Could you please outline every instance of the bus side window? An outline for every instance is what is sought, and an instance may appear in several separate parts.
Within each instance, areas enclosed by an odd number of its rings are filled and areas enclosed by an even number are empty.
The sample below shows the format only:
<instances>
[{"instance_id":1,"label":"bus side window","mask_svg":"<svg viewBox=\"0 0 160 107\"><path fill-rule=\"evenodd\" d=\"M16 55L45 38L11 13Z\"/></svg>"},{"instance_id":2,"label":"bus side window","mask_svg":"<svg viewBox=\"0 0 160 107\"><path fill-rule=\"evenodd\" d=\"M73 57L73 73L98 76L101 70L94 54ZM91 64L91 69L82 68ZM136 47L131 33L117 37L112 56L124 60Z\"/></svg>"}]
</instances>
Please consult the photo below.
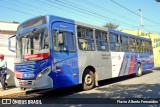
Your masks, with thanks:
<instances>
[{"instance_id":1,"label":"bus side window","mask_svg":"<svg viewBox=\"0 0 160 107\"><path fill-rule=\"evenodd\" d=\"M114 34L110 33L109 35L110 43L110 47L111 51L116 51L116 47L114 43L115 43L115 41Z\"/></svg>"},{"instance_id":2,"label":"bus side window","mask_svg":"<svg viewBox=\"0 0 160 107\"><path fill-rule=\"evenodd\" d=\"M147 41L147 52L150 52L150 43L151 42Z\"/></svg>"},{"instance_id":3,"label":"bus side window","mask_svg":"<svg viewBox=\"0 0 160 107\"><path fill-rule=\"evenodd\" d=\"M143 52L142 41L143 40L138 40L137 38L137 48L138 52Z\"/></svg>"},{"instance_id":4,"label":"bus side window","mask_svg":"<svg viewBox=\"0 0 160 107\"><path fill-rule=\"evenodd\" d=\"M153 53L152 47L152 43L150 41L149 44L149 52L152 53Z\"/></svg>"},{"instance_id":5,"label":"bus side window","mask_svg":"<svg viewBox=\"0 0 160 107\"><path fill-rule=\"evenodd\" d=\"M93 30L85 28L79 27L77 27L78 41L79 49L82 50L91 51L95 50L95 46L93 36Z\"/></svg>"},{"instance_id":6,"label":"bus side window","mask_svg":"<svg viewBox=\"0 0 160 107\"><path fill-rule=\"evenodd\" d=\"M127 52L128 51L128 47L127 49L128 45L127 37L126 37L122 35L120 35L121 50L123 52Z\"/></svg>"},{"instance_id":7,"label":"bus side window","mask_svg":"<svg viewBox=\"0 0 160 107\"><path fill-rule=\"evenodd\" d=\"M109 47L108 42L107 33L106 32L102 32L102 44L101 42L102 47L104 50L105 51L109 51Z\"/></svg>"},{"instance_id":8,"label":"bus side window","mask_svg":"<svg viewBox=\"0 0 160 107\"><path fill-rule=\"evenodd\" d=\"M129 38L129 43L130 51L132 52L136 52L136 43L134 38Z\"/></svg>"},{"instance_id":9,"label":"bus side window","mask_svg":"<svg viewBox=\"0 0 160 107\"><path fill-rule=\"evenodd\" d=\"M109 37L110 41L110 47L111 51L118 52L120 51L120 45L118 39L119 41L118 36L118 35L110 33Z\"/></svg>"},{"instance_id":10,"label":"bus side window","mask_svg":"<svg viewBox=\"0 0 160 107\"><path fill-rule=\"evenodd\" d=\"M121 51L120 46L119 39L119 35L116 35L116 52L120 52Z\"/></svg>"},{"instance_id":11,"label":"bus side window","mask_svg":"<svg viewBox=\"0 0 160 107\"><path fill-rule=\"evenodd\" d=\"M145 45L144 43L145 47L144 45L144 51L146 52L150 52L150 42L149 41L145 41Z\"/></svg>"},{"instance_id":12,"label":"bus side window","mask_svg":"<svg viewBox=\"0 0 160 107\"><path fill-rule=\"evenodd\" d=\"M146 52L146 41L143 40L142 43L143 52Z\"/></svg>"},{"instance_id":13,"label":"bus side window","mask_svg":"<svg viewBox=\"0 0 160 107\"><path fill-rule=\"evenodd\" d=\"M105 32L100 31L96 31L96 40L97 50L100 51L109 51L108 41L107 37L107 33Z\"/></svg>"},{"instance_id":14,"label":"bus side window","mask_svg":"<svg viewBox=\"0 0 160 107\"><path fill-rule=\"evenodd\" d=\"M65 32L65 38L66 42L65 40L66 43L65 44L68 51L75 51L76 46L75 48L75 42L73 33L69 32Z\"/></svg>"},{"instance_id":15,"label":"bus side window","mask_svg":"<svg viewBox=\"0 0 160 107\"><path fill-rule=\"evenodd\" d=\"M54 30L52 31L53 39L53 46L55 51L75 51L75 46L74 37L72 32L62 31Z\"/></svg>"}]
</instances>

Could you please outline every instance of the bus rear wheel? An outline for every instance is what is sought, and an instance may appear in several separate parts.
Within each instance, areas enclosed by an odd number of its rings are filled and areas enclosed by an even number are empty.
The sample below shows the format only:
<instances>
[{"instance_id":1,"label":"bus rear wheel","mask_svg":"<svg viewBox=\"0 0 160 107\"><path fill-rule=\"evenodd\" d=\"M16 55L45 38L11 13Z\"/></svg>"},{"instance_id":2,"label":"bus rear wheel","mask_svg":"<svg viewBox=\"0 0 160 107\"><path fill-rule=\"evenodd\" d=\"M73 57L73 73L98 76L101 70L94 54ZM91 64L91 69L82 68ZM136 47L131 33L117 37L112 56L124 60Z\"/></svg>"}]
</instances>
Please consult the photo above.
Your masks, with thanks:
<instances>
[{"instance_id":1,"label":"bus rear wheel","mask_svg":"<svg viewBox=\"0 0 160 107\"><path fill-rule=\"evenodd\" d=\"M82 88L83 90L87 90L92 89L95 85L95 77L93 71L89 70L91 69L86 69L83 74L82 81Z\"/></svg>"},{"instance_id":2,"label":"bus rear wheel","mask_svg":"<svg viewBox=\"0 0 160 107\"><path fill-rule=\"evenodd\" d=\"M138 77L142 76L142 68L140 64L138 64L137 67L136 76Z\"/></svg>"}]
</instances>

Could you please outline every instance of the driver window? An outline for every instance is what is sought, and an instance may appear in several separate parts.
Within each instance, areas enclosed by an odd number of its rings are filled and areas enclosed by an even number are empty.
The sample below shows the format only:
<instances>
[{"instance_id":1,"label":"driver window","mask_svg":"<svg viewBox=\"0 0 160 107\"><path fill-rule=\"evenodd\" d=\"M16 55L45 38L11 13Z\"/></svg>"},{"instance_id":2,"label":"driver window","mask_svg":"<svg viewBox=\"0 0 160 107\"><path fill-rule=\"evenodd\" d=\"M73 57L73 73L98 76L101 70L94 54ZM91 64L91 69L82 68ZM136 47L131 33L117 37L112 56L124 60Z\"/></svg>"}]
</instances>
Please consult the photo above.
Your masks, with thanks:
<instances>
[{"instance_id":1,"label":"driver window","mask_svg":"<svg viewBox=\"0 0 160 107\"><path fill-rule=\"evenodd\" d=\"M53 46L55 51L75 51L75 46L73 33L72 32L62 31L57 30L53 30L52 34L53 36Z\"/></svg>"}]
</instances>

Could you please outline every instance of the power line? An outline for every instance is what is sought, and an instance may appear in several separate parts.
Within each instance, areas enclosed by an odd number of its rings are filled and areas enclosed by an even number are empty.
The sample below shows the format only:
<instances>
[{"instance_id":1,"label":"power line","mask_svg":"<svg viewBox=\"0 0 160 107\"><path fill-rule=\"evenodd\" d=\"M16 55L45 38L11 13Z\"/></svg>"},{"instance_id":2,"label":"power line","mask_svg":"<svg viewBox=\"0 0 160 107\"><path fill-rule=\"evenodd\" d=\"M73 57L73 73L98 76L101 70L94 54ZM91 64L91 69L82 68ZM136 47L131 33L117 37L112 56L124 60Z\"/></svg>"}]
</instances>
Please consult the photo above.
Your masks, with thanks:
<instances>
[{"instance_id":1,"label":"power line","mask_svg":"<svg viewBox=\"0 0 160 107\"><path fill-rule=\"evenodd\" d=\"M41 3L42 3L53 8L53 7L61 10L64 10L64 9L56 6L51 3L47 3L43 1L37 0L36 1L36 2ZM68 10L70 13L71 14L72 14L77 17L77 15L79 15L83 16L83 15L76 13L78 12L72 11L74 10L69 7L70 6L61 5L63 4L58 4L59 5L63 7L65 6L66 7L72 10ZM92 19L90 18L92 17L89 17L85 15L84 14L84 18ZM57 3L55 3L53 4L57 4ZM101 20L100 22L102 22ZM47 2L48 2L48 1L47 0ZM77 11L78 11L78 10L77 9ZM65 13L64 12L64 14L65 14ZM67 15L68 15L68 14L67 13ZM104 23L104 22L103 21L103 23ZM65 10L65 11L66 11L66 10Z\"/></svg>"},{"instance_id":2,"label":"power line","mask_svg":"<svg viewBox=\"0 0 160 107\"><path fill-rule=\"evenodd\" d=\"M55 0L53 0L63 4L60 5L65 4L65 6L70 6L70 8L73 8L77 10L78 8L78 11L84 12L88 14L92 15L103 18L104 20L108 19L113 20L119 22L120 22L128 26L128 25L133 27L137 27L136 26L123 22L109 17L104 16L100 14L90 11L84 9L70 4L63 1Z\"/></svg>"},{"instance_id":3,"label":"power line","mask_svg":"<svg viewBox=\"0 0 160 107\"><path fill-rule=\"evenodd\" d=\"M136 15L141 17L141 15L140 15L133 11L118 3L113 0L111 0L112 2L127 10L132 13ZM156 24L160 24L160 23L158 23L149 19L142 16L144 19L154 23Z\"/></svg>"},{"instance_id":4,"label":"power line","mask_svg":"<svg viewBox=\"0 0 160 107\"><path fill-rule=\"evenodd\" d=\"M0 4L1 7L14 11L18 11L17 12L25 14L34 16L34 15L29 13L18 10L4 6Z\"/></svg>"},{"instance_id":5,"label":"power line","mask_svg":"<svg viewBox=\"0 0 160 107\"><path fill-rule=\"evenodd\" d=\"M120 18L124 17L124 15L122 15L114 11L110 10L105 7L103 7L97 4L94 4L94 3L90 1L85 1L87 0L84 1L82 0L80 1L87 5L91 4L89 5L91 5L96 8L97 7L99 7L96 9L101 9L105 12L108 13L108 12L113 15L119 18ZM138 21L133 20L131 21L134 22L132 21L136 22ZM125 20L126 18L127 20L126 16L127 17L125 14ZM88 2L88 3L87 4L87 2ZM96 6L96 7L95 7L95 6Z\"/></svg>"},{"instance_id":6,"label":"power line","mask_svg":"<svg viewBox=\"0 0 160 107\"><path fill-rule=\"evenodd\" d=\"M63 2L59 0L54 0L56 1L64 4L66 4L62 6L68 6L69 4L70 8L74 8L79 9L78 12L79 10L87 12L87 14L90 13L92 13L92 15L95 15L99 17L100 15L101 17L102 18L106 20L106 18L112 19L112 20L123 23L128 26L131 26L137 28L137 26L132 25L118 20L104 16L100 14L86 10L82 8L78 7L75 6L70 4L63 1ZM155 32L155 31L148 29L144 28L147 30ZM70 1L70 3L71 3L71 2ZM61 5L62 5L62 4L61 3Z\"/></svg>"},{"instance_id":7,"label":"power line","mask_svg":"<svg viewBox=\"0 0 160 107\"><path fill-rule=\"evenodd\" d=\"M144 25L147 26L152 26L159 27L160 25Z\"/></svg>"},{"instance_id":8,"label":"power line","mask_svg":"<svg viewBox=\"0 0 160 107\"><path fill-rule=\"evenodd\" d=\"M72 11L69 12L73 13L76 17L78 15L77 12L75 12L75 10L81 12L83 12L83 14L89 14L87 16L85 15L84 19L85 18L91 19L90 17L86 17L88 16L92 16L96 17L94 16L101 18L99 19L107 20L108 17L102 15L94 12L90 13L92 11L88 11L87 9L87 12L84 8L82 11L82 8L78 7L78 9L75 5L73 8L73 5L63 2L63 4L61 3L54 2L55 5L56 4L57 4L63 7L66 7L72 10ZM0 4L1 7L9 9L13 11L15 11L25 14L35 16L33 14L29 13L19 10L11 8L1 5ZM61 10L64 10L64 8L61 8L51 4L53 2L49 1L46 1L51 3L46 3L41 1L36 0L38 1L35 2L39 2L43 4L51 6L52 8L55 7ZM117 21L123 23L124 23L125 26L130 26L131 28L131 26L135 28L138 28L136 26L126 23L125 23L121 21ZM33 5L29 7L31 8L36 8L33 6ZM108 18L111 20L111 19L115 21L116 20L112 18ZM97 21L96 19L97 22L101 21L102 23L102 20ZM43 8L42 11L44 11ZM55 0L58 1L60 0ZM73 10L74 12L72 12Z\"/></svg>"},{"instance_id":9,"label":"power line","mask_svg":"<svg viewBox=\"0 0 160 107\"><path fill-rule=\"evenodd\" d=\"M25 9L29 10L33 12L36 10L34 9L35 10L33 11L33 9L29 8L27 8L21 5L17 2L14 2L14 6L16 6L20 7L24 9ZM3 2L7 3L8 4L12 4L6 1L0 0ZM37 9L36 11L43 14L41 11L37 11ZM16 4L17 3L19 4Z\"/></svg>"}]
</instances>

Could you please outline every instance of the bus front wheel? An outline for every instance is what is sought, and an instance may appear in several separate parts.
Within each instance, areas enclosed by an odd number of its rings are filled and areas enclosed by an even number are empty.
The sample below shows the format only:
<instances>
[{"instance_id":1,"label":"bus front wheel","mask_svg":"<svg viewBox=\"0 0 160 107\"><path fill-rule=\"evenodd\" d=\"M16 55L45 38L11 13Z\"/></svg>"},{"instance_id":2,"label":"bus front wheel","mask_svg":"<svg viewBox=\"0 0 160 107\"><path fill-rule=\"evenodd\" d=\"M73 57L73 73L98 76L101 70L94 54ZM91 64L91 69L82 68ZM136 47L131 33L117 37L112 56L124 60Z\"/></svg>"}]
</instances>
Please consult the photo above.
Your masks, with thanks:
<instances>
[{"instance_id":1,"label":"bus front wheel","mask_svg":"<svg viewBox=\"0 0 160 107\"><path fill-rule=\"evenodd\" d=\"M86 69L83 74L82 81L82 89L84 90L88 90L93 88L95 84L95 79L93 71L89 70L91 69Z\"/></svg>"},{"instance_id":2,"label":"bus front wheel","mask_svg":"<svg viewBox=\"0 0 160 107\"><path fill-rule=\"evenodd\" d=\"M140 64L137 65L137 69L136 76L138 77L142 76L142 68Z\"/></svg>"}]
</instances>

